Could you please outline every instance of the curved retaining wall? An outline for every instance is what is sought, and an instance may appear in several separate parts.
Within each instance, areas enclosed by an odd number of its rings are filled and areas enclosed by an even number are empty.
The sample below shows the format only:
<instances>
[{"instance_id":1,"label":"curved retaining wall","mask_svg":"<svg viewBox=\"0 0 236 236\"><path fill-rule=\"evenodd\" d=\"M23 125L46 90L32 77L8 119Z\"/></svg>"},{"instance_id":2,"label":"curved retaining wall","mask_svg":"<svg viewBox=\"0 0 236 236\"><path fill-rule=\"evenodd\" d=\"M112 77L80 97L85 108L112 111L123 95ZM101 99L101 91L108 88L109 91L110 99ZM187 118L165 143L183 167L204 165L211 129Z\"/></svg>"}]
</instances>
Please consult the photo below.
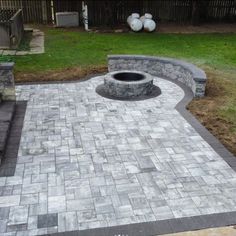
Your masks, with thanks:
<instances>
[{"instance_id":1,"label":"curved retaining wall","mask_svg":"<svg viewBox=\"0 0 236 236\"><path fill-rule=\"evenodd\" d=\"M142 71L150 74L156 76L166 78L179 81L183 83L191 89L195 97L201 97L205 95L205 90L206 82L207 78L205 72L194 65L183 61L169 58L156 57L150 56L128 55L108 55L108 67L109 71L129 70L133 70Z\"/></svg>"}]
</instances>

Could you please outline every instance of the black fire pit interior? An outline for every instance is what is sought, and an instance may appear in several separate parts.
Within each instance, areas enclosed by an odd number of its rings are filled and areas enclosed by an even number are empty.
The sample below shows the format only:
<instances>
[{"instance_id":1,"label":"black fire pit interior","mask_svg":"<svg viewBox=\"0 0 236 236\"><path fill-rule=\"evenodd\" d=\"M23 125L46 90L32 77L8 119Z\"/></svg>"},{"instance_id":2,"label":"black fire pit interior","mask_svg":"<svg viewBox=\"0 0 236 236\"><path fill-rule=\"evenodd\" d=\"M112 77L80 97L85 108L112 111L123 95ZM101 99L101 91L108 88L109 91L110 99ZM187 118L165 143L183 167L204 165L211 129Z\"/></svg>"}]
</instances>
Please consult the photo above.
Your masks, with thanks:
<instances>
[{"instance_id":1,"label":"black fire pit interior","mask_svg":"<svg viewBox=\"0 0 236 236\"><path fill-rule=\"evenodd\" d=\"M129 72L121 72L123 73L118 73L114 74L114 78L117 80L124 81L124 82L139 81L144 79L146 77L143 74L131 72L127 73Z\"/></svg>"}]
</instances>

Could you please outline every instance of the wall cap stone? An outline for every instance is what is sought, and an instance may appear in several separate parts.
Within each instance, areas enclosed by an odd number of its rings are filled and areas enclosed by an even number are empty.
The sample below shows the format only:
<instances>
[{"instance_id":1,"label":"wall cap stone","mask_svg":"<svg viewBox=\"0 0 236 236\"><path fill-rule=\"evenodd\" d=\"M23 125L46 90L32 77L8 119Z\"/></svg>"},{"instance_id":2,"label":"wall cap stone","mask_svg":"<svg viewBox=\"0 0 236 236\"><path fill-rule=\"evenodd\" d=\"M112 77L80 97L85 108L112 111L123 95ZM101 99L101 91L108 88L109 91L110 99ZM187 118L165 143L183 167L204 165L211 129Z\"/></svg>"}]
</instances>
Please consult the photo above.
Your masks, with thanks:
<instances>
[{"instance_id":1,"label":"wall cap stone","mask_svg":"<svg viewBox=\"0 0 236 236\"><path fill-rule=\"evenodd\" d=\"M108 55L108 60L117 59L115 60L122 59L131 59L140 60L159 61L165 63L169 63L178 66L182 67L187 70L192 74L194 81L199 82L205 83L207 79L207 77L204 71L196 66L190 63L180 60L172 58L162 57L151 56L139 55Z\"/></svg>"},{"instance_id":2,"label":"wall cap stone","mask_svg":"<svg viewBox=\"0 0 236 236\"><path fill-rule=\"evenodd\" d=\"M0 63L0 70L9 70L13 69L13 68L15 64L14 62L3 62L5 63Z\"/></svg>"},{"instance_id":3,"label":"wall cap stone","mask_svg":"<svg viewBox=\"0 0 236 236\"><path fill-rule=\"evenodd\" d=\"M13 70L14 68L14 63L12 62L8 62L4 63L0 63L0 95L1 101L14 101L16 100L15 93L15 87Z\"/></svg>"}]
</instances>

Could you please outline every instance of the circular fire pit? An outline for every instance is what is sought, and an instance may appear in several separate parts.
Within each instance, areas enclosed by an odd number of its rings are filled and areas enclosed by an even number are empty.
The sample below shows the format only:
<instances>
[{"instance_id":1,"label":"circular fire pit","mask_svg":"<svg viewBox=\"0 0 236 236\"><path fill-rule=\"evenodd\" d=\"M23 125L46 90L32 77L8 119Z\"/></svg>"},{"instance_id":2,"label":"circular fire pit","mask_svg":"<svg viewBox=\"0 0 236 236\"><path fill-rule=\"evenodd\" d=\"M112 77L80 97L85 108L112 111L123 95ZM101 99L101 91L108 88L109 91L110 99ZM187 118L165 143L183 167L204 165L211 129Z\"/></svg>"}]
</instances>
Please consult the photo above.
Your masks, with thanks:
<instances>
[{"instance_id":1,"label":"circular fire pit","mask_svg":"<svg viewBox=\"0 0 236 236\"><path fill-rule=\"evenodd\" d=\"M148 95L152 93L153 87L153 80L152 76L146 73L138 71L116 71L114 72L108 73L104 78L104 91L111 96L113 96L119 98L129 98Z\"/></svg>"}]
</instances>

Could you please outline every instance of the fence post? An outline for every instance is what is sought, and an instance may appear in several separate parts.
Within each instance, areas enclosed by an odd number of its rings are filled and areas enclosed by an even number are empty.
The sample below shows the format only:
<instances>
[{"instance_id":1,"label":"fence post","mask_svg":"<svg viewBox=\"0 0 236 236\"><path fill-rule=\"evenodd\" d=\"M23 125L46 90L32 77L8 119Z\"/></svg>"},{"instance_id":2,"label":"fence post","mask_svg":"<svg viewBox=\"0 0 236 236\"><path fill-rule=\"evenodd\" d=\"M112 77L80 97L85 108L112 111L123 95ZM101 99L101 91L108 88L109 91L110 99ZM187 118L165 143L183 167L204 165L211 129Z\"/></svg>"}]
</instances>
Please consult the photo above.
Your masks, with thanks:
<instances>
[{"instance_id":1,"label":"fence post","mask_svg":"<svg viewBox=\"0 0 236 236\"><path fill-rule=\"evenodd\" d=\"M42 0L41 5L42 3L42 14L43 22L45 25L48 21L47 14L47 7L46 0Z\"/></svg>"}]
</instances>

